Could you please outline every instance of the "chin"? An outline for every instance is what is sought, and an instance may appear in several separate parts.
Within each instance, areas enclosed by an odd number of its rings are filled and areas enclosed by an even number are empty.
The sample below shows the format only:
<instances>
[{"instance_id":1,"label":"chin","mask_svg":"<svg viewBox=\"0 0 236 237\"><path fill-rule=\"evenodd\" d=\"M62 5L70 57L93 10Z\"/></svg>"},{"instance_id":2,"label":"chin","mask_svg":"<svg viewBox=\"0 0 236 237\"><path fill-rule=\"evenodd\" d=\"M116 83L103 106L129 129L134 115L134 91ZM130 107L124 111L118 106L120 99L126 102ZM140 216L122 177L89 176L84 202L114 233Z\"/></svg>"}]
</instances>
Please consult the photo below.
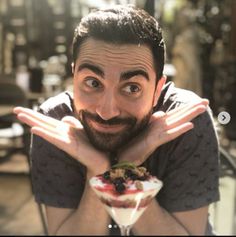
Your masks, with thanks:
<instances>
[{"instance_id":1,"label":"chin","mask_svg":"<svg viewBox=\"0 0 236 237\"><path fill-rule=\"evenodd\" d=\"M101 151L110 152L116 151L126 144L127 144L130 139L130 137L127 133L120 135L108 133L104 134L105 133L92 133L94 134L89 134L89 136L88 136L90 141L95 148L101 150Z\"/></svg>"}]
</instances>

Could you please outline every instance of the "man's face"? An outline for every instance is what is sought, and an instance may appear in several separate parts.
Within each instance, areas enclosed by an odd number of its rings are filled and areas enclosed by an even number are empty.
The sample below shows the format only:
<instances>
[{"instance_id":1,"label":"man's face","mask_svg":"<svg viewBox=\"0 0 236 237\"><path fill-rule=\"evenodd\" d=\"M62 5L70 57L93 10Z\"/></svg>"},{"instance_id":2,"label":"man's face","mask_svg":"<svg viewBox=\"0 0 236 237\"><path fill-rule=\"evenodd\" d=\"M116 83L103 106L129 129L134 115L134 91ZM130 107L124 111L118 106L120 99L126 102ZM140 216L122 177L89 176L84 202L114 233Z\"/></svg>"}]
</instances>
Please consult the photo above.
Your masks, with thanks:
<instances>
[{"instance_id":1,"label":"man's face","mask_svg":"<svg viewBox=\"0 0 236 237\"><path fill-rule=\"evenodd\" d=\"M116 45L89 38L81 45L79 55L74 67L74 102L76 113L82 123L87 134L91 142L96 148L106 151L114 151L126 144L141 131L146 127L150 119L152 113L152 109L156 104L161 90L160 86L155 87L156 77L152 53L148 47L143 45L140 46L131 44Z\"/></svg>"}]
</instances>

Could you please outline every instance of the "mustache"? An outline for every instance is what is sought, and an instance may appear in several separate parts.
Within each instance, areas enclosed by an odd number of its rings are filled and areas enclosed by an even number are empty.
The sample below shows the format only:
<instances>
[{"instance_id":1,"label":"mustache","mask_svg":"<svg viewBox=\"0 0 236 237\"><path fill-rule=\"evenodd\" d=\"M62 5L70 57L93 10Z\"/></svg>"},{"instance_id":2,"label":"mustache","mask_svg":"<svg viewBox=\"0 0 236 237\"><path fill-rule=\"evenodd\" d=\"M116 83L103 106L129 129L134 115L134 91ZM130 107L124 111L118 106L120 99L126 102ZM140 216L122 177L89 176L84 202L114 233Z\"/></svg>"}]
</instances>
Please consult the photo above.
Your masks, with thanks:
<instances>
[{"instance_id":1,"label":"mustache","mask_svg":"<svg viewBox=\"0 0 236 237\"><path fill-rule=\"evenodd\" d=\"M106 125L122 125L120 124L128 125L132 125L136 124L137 120L138 119L130 117L128 118L123 118L115 117L108 120L106 120L102 119L99 115L95 114L93 114L85 110L80 110L79 113L79 117L82 123L86 117L87 118L101 124Z\"/></svg>"}]
</instances>

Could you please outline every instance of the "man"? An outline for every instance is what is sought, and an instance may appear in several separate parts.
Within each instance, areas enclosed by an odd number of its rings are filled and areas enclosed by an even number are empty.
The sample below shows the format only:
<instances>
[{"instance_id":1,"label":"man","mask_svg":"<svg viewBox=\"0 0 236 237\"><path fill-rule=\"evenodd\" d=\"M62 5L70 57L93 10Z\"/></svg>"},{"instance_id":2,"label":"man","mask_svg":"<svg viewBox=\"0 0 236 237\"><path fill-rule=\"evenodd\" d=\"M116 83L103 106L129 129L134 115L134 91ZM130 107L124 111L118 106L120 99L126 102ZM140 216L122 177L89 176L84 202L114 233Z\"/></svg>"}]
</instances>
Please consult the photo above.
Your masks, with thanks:
<instances>
[{"instance_id":1,"label":"man","mask_svg":"<svg viewBox=\"0 0 236 237\"><path fill-rule=\"evenodd\" d=\"M32 162L32 178L36 200L46 205L49 234L84 235L109 235L110 217L88 184L88 180L93 176L104 172L110 168L112 164L125 160L133 162L137 165L145 165L151 173L163 181L164 185L162 189L132 229L134 235L194 235L211 234L208 220L208 205L219 199L218 184L218 148L216 136L211 118L207 111L208 101L200 98L191 92L175 88L173 84L166 82L166 78L162 75L164 62L164 45L160 28L156 20L145 12L130 6L117 6L112 8L94 12L85 17L75 31L73 43L73 65L72 63L74 89L73 94L63 93L48 100L40 108L40 113L24 108L15 108L18 118L32 127L33 137L31 154ZM118 230L113 228L111 234Z\"/></svg>"}]
</instances>

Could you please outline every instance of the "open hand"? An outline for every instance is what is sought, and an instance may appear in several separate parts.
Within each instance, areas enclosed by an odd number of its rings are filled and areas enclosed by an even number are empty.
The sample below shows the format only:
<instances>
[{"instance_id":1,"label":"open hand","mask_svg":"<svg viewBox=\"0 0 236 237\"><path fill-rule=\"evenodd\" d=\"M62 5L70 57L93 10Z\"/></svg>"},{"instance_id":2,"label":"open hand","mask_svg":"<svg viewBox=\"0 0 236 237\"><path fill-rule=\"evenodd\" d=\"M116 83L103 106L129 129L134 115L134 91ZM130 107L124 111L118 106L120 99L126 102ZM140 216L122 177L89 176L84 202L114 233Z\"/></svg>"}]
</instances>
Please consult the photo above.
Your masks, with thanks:
<instances>
[{"instance_id":1,"label":"open hand","mask_svg":"<svg viewBox=\"0 0 236 237\"><path fill-rule=\"evenodd\" d=\"M89 172L94 175L102 173L109 169L109 160L105 153L97 150L91 145L83 129L83 127L79 120L71 116L66 116L60 121L27 108L20 107L16 107L13 111L17 114L17 118L31 127L31 132L43 138L49 142L53 144L64 151L87 167L88 171Z\"/></svg>"},{"instance_id":2,"label":"open hand","mask_svg":"<svg viewBox=\"0 0 236 237\"><path fill-rule=\"evenodd\" d=\"M120 151L118 156L120 161L127 161L132 162L137 165L141 165L155 150L155 149L164 144L174 139L193 128L193 123L189 122L200 114L206 111L209 101L205 99L201 99L200 101L191 104L187 104L176 108L166 113L159 111L153 114L149 124L148 128L145 130L135 138L125 147Z\"/></svg>"}]
</instances>

